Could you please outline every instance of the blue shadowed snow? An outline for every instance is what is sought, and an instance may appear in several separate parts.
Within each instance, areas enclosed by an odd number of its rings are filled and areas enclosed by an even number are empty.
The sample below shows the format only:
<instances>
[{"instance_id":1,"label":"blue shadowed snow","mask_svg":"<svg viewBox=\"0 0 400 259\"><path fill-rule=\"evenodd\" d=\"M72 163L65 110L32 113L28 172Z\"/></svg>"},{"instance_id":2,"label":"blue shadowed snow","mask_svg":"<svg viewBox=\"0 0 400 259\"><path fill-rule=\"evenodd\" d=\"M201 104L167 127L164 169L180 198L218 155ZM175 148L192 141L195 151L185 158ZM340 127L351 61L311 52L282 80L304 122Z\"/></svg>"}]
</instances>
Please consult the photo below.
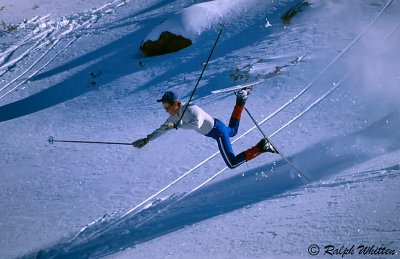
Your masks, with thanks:
<instances>
[{"instance_id":1,"label":"blue shadowed snow","mask_svg":"<svg viewBox=\"0 0 400 259\"><path fill-rule=\"evenodd\" d=\"M1 258L188 258L250 258L307 257L310 244L344 246L363 244L388 247L399 252L400 172L399 55L398 44L400 37L399 18L400 2L396 0L340 1L300 1L290 0L270 1L256 0L214 1L212 16L199 11L190 26L200 25L193 45L176 53L147 58L139 50L140 43L152 32L164 26L162 22L182 16L195 4L207 5L208 1L166 0L92 1L89 10L72 0L63 13L57 1L39 0L34 9L26 0L6 1L0 7L0 15L6 23L18 23L17 27L0 27L0 254ZM194 96L194 102L216 117L227 123L235 102L234 93L212 94L211 91L264 78L277 68L305 54L304 59L255 87L246 105L275 144L311 182L302 179L277 155L265 154L233 170L226 170L215 141L191 131L173 131L137 150L129 146L106 146L59 143L49 144L46 140L51 135L58 139L130 142L145 136L165 121L167 115L157 101L165 90L175 91L184 101L188 99L217 35L221 17L227 25ZM248 117L244 112L234 149L237 153L256 144L262 137ZM284 22L281 18L289 10L298 10L291 19ZM141 202L169 185L167 189L140 206ZM187 25L184 17L176 26L177 32ZM189 175L173 185L169 184L185 173ZM217 177L198 189L204 183L220 172Z\"/></svg>"},{"instance_id":2,"label":"blue shadowed snow","mask_svg":"<svg viewBox=\"0 0 400 259\"><path fill-rule=\"evenodd\" d=\"M64 242L36 253L38 258L75 258L102 257L153 239L193 224L246 207L255 203L276 198L288 192L306 186L311 186L305 180L295 176L294 172L283 160L279 161L248 170L241 175L232 176L222 181L212 184L189 195L175 195L154 204L150 207L132 215L125 216L123 220L119 220L117 215L106 216L96 223L80 233L70 241ZM319 143L293 155L296 159L296 165L304 171L312 179L313 183L336 173L350 168L357 164L365 162L382 153L389 153L400 149L400 137L396 142L392 142L399 134L400 118L399 114L395 113L375 123L363 130L344 137L338 137ZM333 186L348 184L350 180L346 179L334 184ZM393 167L380 170L399 170L398 165ZM370 150L379 145L383 150L376 151ZM390 128L384 126L386 121L391 121ZM346 146L351 146L353 150L347 150ZM318 162L313 164L311 156ZM263 172L260 177L259 172Z\"/></svg>"}]
</instances>

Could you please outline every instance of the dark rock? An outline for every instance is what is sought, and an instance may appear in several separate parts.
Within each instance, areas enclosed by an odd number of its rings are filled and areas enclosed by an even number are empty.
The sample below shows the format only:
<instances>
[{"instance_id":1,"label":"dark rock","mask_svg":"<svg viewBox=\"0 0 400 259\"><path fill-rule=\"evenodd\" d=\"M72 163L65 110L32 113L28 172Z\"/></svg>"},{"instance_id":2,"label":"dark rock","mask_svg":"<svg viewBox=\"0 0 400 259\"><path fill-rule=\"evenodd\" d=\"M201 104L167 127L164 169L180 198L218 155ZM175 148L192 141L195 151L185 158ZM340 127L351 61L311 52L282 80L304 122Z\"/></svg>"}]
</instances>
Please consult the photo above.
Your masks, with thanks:
<instances>
[{"instance_id":1,"label":"dark rock","mask_svg":"<svg viewBox=\"0 0 400 259\"><path fill-rule=\"evenodd\" d=\"M303 0L300 2L292 7L280 17L285 24L289 24L294 16L300 12L301 12L307 7L311 5L307 0Z\"/></svg>"},{"instance_id":2,"label":"dark rock","mask_svg":"<svg viewBox=\"0 0 400 259\"><path fill-rule=\"evenodd\" d=\"M162 32L158 40L155 41L149 40L141 44L140 48L147 56L151 56L162 55L168 53L175 52L192 45L192 41L180 35L176 35L170 32L166 31Z\"/></svg>"}]
</instances>

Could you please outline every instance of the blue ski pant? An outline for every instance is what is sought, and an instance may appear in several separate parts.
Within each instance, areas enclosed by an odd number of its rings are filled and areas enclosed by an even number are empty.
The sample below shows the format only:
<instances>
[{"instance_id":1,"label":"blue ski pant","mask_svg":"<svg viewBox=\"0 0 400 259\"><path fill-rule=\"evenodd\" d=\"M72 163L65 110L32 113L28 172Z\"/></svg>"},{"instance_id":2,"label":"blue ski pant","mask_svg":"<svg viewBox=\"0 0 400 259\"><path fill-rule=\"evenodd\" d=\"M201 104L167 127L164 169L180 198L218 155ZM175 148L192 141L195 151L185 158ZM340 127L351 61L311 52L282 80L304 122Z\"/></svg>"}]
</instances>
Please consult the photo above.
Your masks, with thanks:
<instances>
[{"instance_id":1,"label":"blue ski pant","mask_svg":"<svg viewBox=\"0 0 400 259\"><path fill-rule=\"evenodd\" d=\"M227 127L224 123L217 119L214 119L214 127L206 136L214 139L217 141L220 152L227 166L232 169L237 167L243 163L249 160L249 152L254 154L255 149L254 147L237 155L236 156L234 152L229 138L237 134L240 122L240 118L243 107L236 105L229 122L229 124Z\"/></svg>"}]
</instances>

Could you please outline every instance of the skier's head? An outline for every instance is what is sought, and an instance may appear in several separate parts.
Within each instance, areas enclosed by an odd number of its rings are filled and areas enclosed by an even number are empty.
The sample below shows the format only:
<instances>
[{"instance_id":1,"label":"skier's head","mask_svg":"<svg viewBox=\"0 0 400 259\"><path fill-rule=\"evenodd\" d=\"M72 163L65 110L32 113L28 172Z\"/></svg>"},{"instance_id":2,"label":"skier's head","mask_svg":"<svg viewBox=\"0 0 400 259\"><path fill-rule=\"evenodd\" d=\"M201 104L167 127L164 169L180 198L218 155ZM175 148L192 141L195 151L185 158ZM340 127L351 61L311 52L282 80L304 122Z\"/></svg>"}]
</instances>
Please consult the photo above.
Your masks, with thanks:
<instances>
[{"instance_id":1,"label":"skier's head","mask_svg":"<svg viewBox=\"0 0 400 259\"><path fill-rule=\"evenodd\" d=\"M181 101L180 101L175 93L171 91L168 91L164 93L161 99L157 100L157 102L162 102L163 106L167 113L174 115L178 114L179 110L179 107L181 103Z\"/></svg>"},{"instance_id":2,"label":"skier's head","mask_svg":"<svg viewBox=\"0 0 400 259\"><path fill-rule=\"evenodd\" d=\"M174 92L170 91L166 91L163 95L161 99L157 100L157 102L167 102L172 103L176 100L179 100L177 96Z\"/></svg>"}]
</instances>

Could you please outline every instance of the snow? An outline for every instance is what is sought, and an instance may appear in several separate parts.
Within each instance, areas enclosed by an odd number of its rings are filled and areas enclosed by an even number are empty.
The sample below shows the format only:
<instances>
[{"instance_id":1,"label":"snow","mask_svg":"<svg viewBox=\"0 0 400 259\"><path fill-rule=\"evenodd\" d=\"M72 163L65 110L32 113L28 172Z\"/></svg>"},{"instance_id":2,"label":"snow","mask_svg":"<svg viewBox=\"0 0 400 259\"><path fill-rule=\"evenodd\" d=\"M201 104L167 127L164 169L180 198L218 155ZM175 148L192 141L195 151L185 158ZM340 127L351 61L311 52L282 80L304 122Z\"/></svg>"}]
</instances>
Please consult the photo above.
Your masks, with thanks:
<instances>
[{"instance_id":1,"label":"snow","mask_svg":"<svg viewBox=\"0 0 400 259\"><path fill-rule=\"evenodd\" d=\"M309 257L308 247L314 243L322 249L327 245L343 246L362 245L386 246L399 252L400 115L399 110L399 1L379 0L355 1L310 1L311 5L295 15L287 25L280 20L281 15L299 2L292 0L270 1L193 1L189 0L107 1L47 1L5 0L0 3L0 20L19 27L0 30L0 258L32 257L51 258L63 255L70 258L249 258ZM217 35L221 17L227 24L193 100L213 116L227 122L234 103L233 93L211 94L215 90L262 78L275 68L305 54L305 59L255 87L246 106L278 147L312 182L303 181L278 155L263 155L233 170L226 170L215 141L190 131L174 131L138 150L129 146L47 143L49 135L56 139L131 142L148 134L162 123L167 115L156 101L166 90L176 91L184 101L188 99ZM144 58L138 47L144 38L165 28L184 31L197 39L193 45L178 52L158 57ZM257 143L262 137L244 112L234 149L239 152Z\"/></svg>"},{"instance_id":2,"label":"snow","mask_svg":"<svg viewBox=\"0 0 400 259\"><path fill-rule=\"evenodd\" d=\"M194 42L204 31L213 27L219 24L223 24L226 19L238 19L240 14L246 12L246 10L254 8L257 1L251 0L252 1L236 0L216 0L192 5L184 9L173 15L156 27L145 37L144 42L148 40L156 41L158 39L162 32L167 31L174 33L176 35L180 35Z\"/></svg>"}]
</instances>

